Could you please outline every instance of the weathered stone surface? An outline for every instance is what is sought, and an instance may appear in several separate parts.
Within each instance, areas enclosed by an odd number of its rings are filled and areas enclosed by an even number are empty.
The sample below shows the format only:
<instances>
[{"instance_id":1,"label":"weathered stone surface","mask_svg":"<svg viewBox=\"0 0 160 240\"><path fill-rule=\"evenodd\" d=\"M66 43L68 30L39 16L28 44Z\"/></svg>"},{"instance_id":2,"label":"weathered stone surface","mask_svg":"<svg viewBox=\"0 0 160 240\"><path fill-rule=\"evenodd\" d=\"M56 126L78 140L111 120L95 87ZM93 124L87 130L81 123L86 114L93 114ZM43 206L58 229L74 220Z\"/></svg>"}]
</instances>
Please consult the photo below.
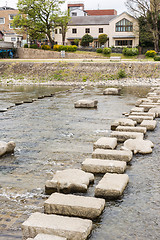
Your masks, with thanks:
<instances>
[{"instance_id":1,"label":"weathered stone surface","mask_svg":"<svg viewBox=\"0 0 160 240\"><path fill-rule=\"evenodd\" d=\"M155 113L156 115L156 117L160 117L160 107L153 107L155 108L151 108L149 111L149 113Z\"/></svg>"},{"instance_id":2,"label":"weathered stone surface","mask_svg":"<svg viewBox=\"0 0 160 240\"><path fill-rule=\"evenodd\" d=\"M144 112L144 108L140 107L133 107L130 111L130 113L135 112Z\"/></svg>"},{"instance_id":3,"label":"weathered stone surface","mask_svg":"<svg viewBox=\"0 0 160 240\"><path fill-rule=\"evenodd\" d=\"M128 139L132 139L139 138L143 139L144 135L143 133L139 132L130 132L116 131L112 131L110 135L112 137L113 137L117 138L118 142L123 142L127 140Z\"/></svg>"},{"instance_id":4,"label":"weathered stone surface","mask_svg":"<svg viewBox=\"0 0 160 240\"><path fill-rule=\"evenodd\" d=\"M134 112L130 113L130 116L134 115L137 116L150 116L154 118L155 118L155 113L149 112Z\"/></svg>"},{"instance_id":5,"label":"weathered stone surface","mask_svg":"<svg viewBox=\"0 0 160 240\"><path fill-rule=\"evenodd\" d=\"M44 212L48 214L54 214L72 216L87 218L92 219L97 218L102 212L105 206L105 200L92 197L90 197L78 196L69 194L53 193L49 198L49 199L45 201L44 206Z\"/></svg>"},{"instance_id":6,"label":"weathered stone surface","mask_svg":"<svg viewBox=\"0 0 160 240\"><path fill-rule=\"evenodd\" d=\"M45 234L39 234L33 239L34 238L29 238L26 240L67 240L67 238L61 237L55 235Z\"/></svg>"},{"instance_id":7,"label":"weathered stone surface","mask_svg":"<svg viewBox=\"0 0 160 240\"><path fill-rule=\"evenodd\" d=\"M153 101L151 99L147 98L140 98L142 99L138 99L135 104L136 107L137 105L137 107L144 102L152 103Z\"/></svg>"},{"instance_id":8,"label":"weathered stone surface","mask_svg":"<svg viewBox=\"0 0 160 240\"><path fill-rule=\"evenodd\" d=\"M82 100L78 100L78 101L74 103L75 108L96 108L97 106L98 101L97 100L93 100L83 99Z\"/></svg>"},{"instance_id":9,"label":"weathered stone surface","mask_svg":"<svg viewBox=\"0 0 160 240\"><path fill-rule=\"evenodd\" d=\"M15 142L11 141L7 143L3 141L0 141L0 156L1 156L8 153L13 153L16 146Z\"/></svg>"},{"instance_id":10,"label":"weathered stone surface","mask_svg":"<svg viewBox=\"0 0 160 240\"><path fill-rule=\"evenodd\" d=\"M115 149L115 148L117 145L117 139L115 138L106 137L102 137L96 141L93 145L93 149L99 148L106 149Z\"/></svg>"},{"instance_id":11,"label":"weathered stone surface","mask_svg":"<svg viewBox=\"0 0 160 240\"><path fill-rule=\"evenodd\" d=\"M144 108L144 112L148 112L151 108L156 107L160 107L160 106L155 103L150 104L146 104L144 103L139 106Z\"/></svg>"},{"instance_id":12,"label":"weathered stone surface","mask_svg":"<svg viewBox=\"0 0 160 240\"><path fill-rule=\"evenodd\" d=\"M60 216L52 214L53 215L49 215L36 212L38 213L34 213L22 224L23 240L24 240L28 238L33 238L38 234L42 233L45 234L56 235L67 238L67 240L85 240L90 233L92 229L92 221L90 220L83 219L72 217Z\"/></svg>"},{"instance_id":13,"label":"weathered stone surface","mask_svg":"<svg viewBox=\"0 0 160 240\"><path fill-rule=\"evenodd\" d=\"M7 110L7 108L2 108L1 107L0 112L6 112Z\"/></svg>"},{"instance_id":14,"label":"weathered stone surface","mask_svg":"<svg viewBox=\"0 0 160 240\"><path fill-rule=\"evenodd\" d=\"M128 116L128 118L133 120L137 122L139 124L144 120L153 120L153 117L151 116L139 116L135 115L132 115Z\"/></svg>"},{"instance_id":15,"label":"weathered stone surface","mask_svg":"<svg viewBox=\"0 0 160 240\"><path fill-rule=\"evenodd\" d=\"M154 147L153 143L149 140L137 139L129 139L124 142L124 146L123 149L128 149L134 152L134 154L138 153L145 154L152 153L152 148Z\"/></svg>"},{"instance_id":16,"label":"weathered stone surface","mask_svg":"<svg viewBox=\"0 0 160 240\"><path fill-rule=\"evenodd\" d=\"M89 183L94 181L94 175L90 173L87 173L79 169L65 169L67 170L57 171L54 176L52 180L48 180L46 183L45 188L47 194L50 194L57 191L60 192L68 193L75 192L86 192L88 187Z\"/></svg>"},{"instance_id":17,"label":"weathered stone surface","mask_svg":"<svg viewBox=\"0 0 160 240\"><path fill-rule=\"evenodd\" d=\"M96 197L100 197L107 198L107 197L116 198L122 195L124 190L126 187L129 181L129 178L127 174L114 174L106 173L103 178L102 178L98 184L95 189L95 195Z\"/></svg>"},{"instance_id":18,"label":"weathered stone surface","mask_svg":"<svg viewBox=\"0 0 160 240\"><path fill-rule=\"evenodd\" d=\"M96 158L100 159L111 160L123 161L128 162L132 159L132 152L130 151L114 150L109 150L99 149L95 149L95 150L92 154L92 158Z\"/></svg>"},{"instance_id":19,"label":"weathered stone surface","mask_svg":"<svg viewBox=\"0 0 160 240\"><path fill-rule=\"evenodd\" d=\"M148 130L152 130L150 131L154 130L157 124L156 120L143 120L141 124L140 125L140 126L148 128L146 129Z\"/></svg>"},{"instance_id":20,"label":"weathered stone surface","mask_svg":"<svg viewBox=\"0 0 160 240\"><path fill-rule=\"evenodd\" d=\"M119 88L108 88L104 90L103 93L105 95L120 95L120 93L121 89Z\"/></svg>"},{"instance_id":21,"label":"weathered stone surface","mask_svg":"<svg viewBox=\"0 0 160 240\"><path fill-rule=\"evenodd\" d=\"M137 127L123 126L118 126L116 129L116 131L131 132L140 132L144 134L145 134L147 130L146 127L139 127L135 126Z\"/></svg>"},{"instance_id":22,"label":"weathered stone surface","mask_svg":"<svg viewBox=\"0 0 160 240\"><path fill-rule=\"evenodd\" d=\"M115 130L117 126L135 126L136 125L136 121L130 120L132 119L123 118L122 118L115 120L111 125L111 130Z\"/></svg>"},{"instance_id":23,"label":"weathered stone surface","mask_svg":"<svg viewBox=\"0 0 160 240\"><path fill-rule=\"evenodd\" d=\"M82 170L87 171L85 172L98 173L108 173L106 172L113 173L124 173L124 172L126 169L126 162L122 161L110 160L87 158L82 164Z\"/></svg>"}]
</instances>

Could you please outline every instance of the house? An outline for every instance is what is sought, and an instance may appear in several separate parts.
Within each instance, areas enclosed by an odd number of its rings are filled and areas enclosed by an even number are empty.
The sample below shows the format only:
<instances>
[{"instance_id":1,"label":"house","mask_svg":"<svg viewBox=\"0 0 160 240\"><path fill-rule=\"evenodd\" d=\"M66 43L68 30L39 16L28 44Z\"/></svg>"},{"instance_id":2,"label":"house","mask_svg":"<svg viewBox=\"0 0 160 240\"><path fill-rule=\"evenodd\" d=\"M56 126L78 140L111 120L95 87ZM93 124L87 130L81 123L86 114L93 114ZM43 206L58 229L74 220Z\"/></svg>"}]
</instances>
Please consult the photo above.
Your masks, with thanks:
<instances>
[{"instance_id":1,"label":"house","mask_svg":"<svg viewBox=\"0 0 160 240\"><path fill-rule=\"evenodd\" d=\"M138 45L139 44L139 40L138 25L137 20L126 12L121 13L123 14L117 15L99 15L91 16L93 15L87 16L72 16L70 21L69 23L68 30L66 34L66 39L65 41L67 45L72 45L74 44L74 40L77 39L81 40L84 35L88 33L89 34L93 37L94 41L89 45L96 48L101 46L100 45L98 41L98 36L103 33L108 35L108 40L106 44L104 45L107 47L120 47L129 46L134 47ZM61 29L56 29L55 32L55 42L57 42L57 44L62 44L62 38Z\"/></svg>"},{"instance_id":2,"label":"house","mask_svg":"<svg viewBox=\"0 0 160 240\"><path fill-rule=\"evenodd\" d=\"M4 37L3 37L5 42L12 42L14 43L14 47L17 47L21 42L23 38L23 35L17 34L13 28L12 23L13 18L20 12L16 9L8 7L4 6L6 7L0 7L0 31L3 33Z\"/></svg>"}]
</instances>

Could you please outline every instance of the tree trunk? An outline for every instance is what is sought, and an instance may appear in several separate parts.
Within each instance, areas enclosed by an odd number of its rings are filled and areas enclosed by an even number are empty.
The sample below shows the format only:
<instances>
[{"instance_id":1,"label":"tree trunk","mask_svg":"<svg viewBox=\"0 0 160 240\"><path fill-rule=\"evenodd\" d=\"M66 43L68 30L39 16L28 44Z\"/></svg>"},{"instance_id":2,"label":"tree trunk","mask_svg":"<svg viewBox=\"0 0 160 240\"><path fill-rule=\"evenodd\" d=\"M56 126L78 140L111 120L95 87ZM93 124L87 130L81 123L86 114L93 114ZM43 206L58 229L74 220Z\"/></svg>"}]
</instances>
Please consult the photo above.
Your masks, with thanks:
<instances>
[{"instance_id":1,"label":"tree trunk","mask_svg":"<svg viewBox=\"0 0 160 240\"><path fill-rule=\"evenodd\" d=\"M51 32L49 32L51 31L47 32L47 36L52 47L54 45L54 41L51 36Z\"/></svg>"}]
</instances>

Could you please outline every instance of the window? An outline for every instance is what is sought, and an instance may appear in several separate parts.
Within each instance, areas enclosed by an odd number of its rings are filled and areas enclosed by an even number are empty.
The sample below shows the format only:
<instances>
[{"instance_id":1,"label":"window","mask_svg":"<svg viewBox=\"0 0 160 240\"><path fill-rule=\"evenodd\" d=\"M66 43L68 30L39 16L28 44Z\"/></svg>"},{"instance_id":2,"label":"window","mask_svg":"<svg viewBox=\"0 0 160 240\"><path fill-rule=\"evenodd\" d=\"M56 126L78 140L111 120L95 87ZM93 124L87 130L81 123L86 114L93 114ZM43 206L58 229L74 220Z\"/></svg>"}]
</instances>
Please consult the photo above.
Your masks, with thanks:
<instances>
[{"instance_id":1,"label":"window","mask_svg":"<svg viewBox=\"0 0 160 240\"><path fill-rule=\"evenodd\" d=\"M133 23L127 20L127 19L123 19L117 23L116 24L116 32L132 32L133 30Z\"/></svg>"},{"instance_id":2,"label":"window","mask_svg":"<svg viewBox=\"0 0 160 240\"><path fill-rule=\"evenodd\" d=\"M0 24L5 24L5 18L0 18Z\"/></svg>"},{"instance_id":3,"label":"window","mask_svg":"<svg viewBox=\"0 0 160 240\"><path fill-rule=\"evenodd\" d=\"M58 34L58 32L56 28L55 30L55 34Z\"/></svg>"},{"instance_id":4,"label":"window","mask_svg":"<svg viewBox=\"0 0 160 240\"><path fill-rule=\"evenodd\" d=\"M77 29L75 28L73 29L72 30L72 34L76 34L77 33Z\"/></svg>"},{"instance_id":5,"label":"window","mask_svg":"<svg viewBox=\"0 0 160 240\"><path fill-rule=\"evenodd\" d=\"M76 12L72 12L72 16L77 16L77 13Z\"/></svg>"},{"instance_id":6,"label":"window","mask_svg":"<svg viewBox=\"0 0 160 240\"><path fill-rule=\"evenodd\" d=\"M62 34L62 29L59 29L59 34Z\"/></svg>"},{"instance_id":7,"label":"window","mask_svg":"<svg viewBox=\"0 0 160 240\"><path fill-rule=\"evenodd\" d=\"M132 40L116 40L115 42L115 46L132 46Z\"/></svg>"},{"instance_id":8,"label":"window","mask_svg":"<svg viewBox=\"0 0 160 240\"><path fill-rule=\"evenodd\" d=\"M13 27L11 23L9 25L10 30L11 29L13 29Z\"/></svg>"},{"instance_id":9,"label":"window","mask_svg":"<svg viewBox=\"0 0 160 240\"><path fill-rule=\"evenodd\" d=\"M86 28L85 31L85 33L90 33L90 28Z\"/></svg>"},{"instance_id":10,"label":"window","mask_svg":"<svg viewBox=\"0 0 160 240\"><path fill-rule=\"evenodd\" d=\"M14 14L10 14L9 16L9 20L13 20L16 15Z\"/></svg>"},{"instance_id":11,"label":"window","mask_svg":"<svg viewBox=\"0 0 160 240\"><path fill-rule=\"evenodd\" d=\"M99 28L99 33L103 33L103 28Z\"/></svg>"},{"instance_id":12,"label":"window","mask_svg":"<svg viewBox=\"0 0 160 240\"><path fill-rule=\"evenodd\" d=\"M16 40L16 38L15 37L11 37L11 42L15 42Z\"/></svg>"}]
</instances>

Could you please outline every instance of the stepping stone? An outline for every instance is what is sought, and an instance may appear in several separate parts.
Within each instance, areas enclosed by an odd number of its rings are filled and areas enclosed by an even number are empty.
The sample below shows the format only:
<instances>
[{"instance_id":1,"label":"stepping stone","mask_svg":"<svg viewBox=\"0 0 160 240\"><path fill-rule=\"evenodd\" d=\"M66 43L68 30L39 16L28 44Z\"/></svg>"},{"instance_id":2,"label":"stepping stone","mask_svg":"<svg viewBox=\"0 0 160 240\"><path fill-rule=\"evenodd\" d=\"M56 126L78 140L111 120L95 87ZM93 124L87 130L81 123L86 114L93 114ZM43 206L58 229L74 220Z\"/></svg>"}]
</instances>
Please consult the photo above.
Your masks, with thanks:
<instances>
[{"instance_id":1,"label":"stepping stone","mask_svg":"<svg viewBox=\"0 0 160 240\"><path fill-rule=\"evenodd\" d=\"M108 88L104 90L103 93L105 95L120 95L121 89L119 88Z\"/></svg>"},{"instance_id":2,"label":"stepping stone","mask_svg":"<svg viewBox=\"0 0 160 240\"><path fill-rule=\"evenodd\" d=\"M152 148L154 147L153 143L149 140L137 139L128 139L128 140L124 142L124 146L123 149L128 149L132 151L133 151L134 154L138 153L145 154L152 153Z\"/></svg>"},{"instance_id":3,"label":"stepping stone","mask_svg":"<svg viewBox=\"0 0 160 240\"><path fill-rule=\"evenodd\" d=\"M34 238L29 238L26 240L67 240L67 238L61 237L55 235L45 234L39 234Z\"/></svg>"},{"instance_id":4,"label":"stepping stone","mask_svg":"<svg viewBox=\"0 0 160 240\"><path fill-rule=\"evenodd\" d=\"M41 96L39 96L38 99L42 99L46 96L43 95Z\"/></svg>"},{"instance_id":5,"label":"stepping stone","mask_svg":"<svg viewBox=\"0 0 160 240\"><path fill-rule=\"evenodd\" d=\"M153 117L151 116L139 116L135 115L132 115L128 116L128 118L133 120L137 122L139 124L144 120L153 120Z\"/></svg>"},{"instance_id":6,"label":"stepping stone","mask_svg":"<svg viewBox=\"0 0 160 240\"><path fill-rule=\"evenodd\" d=\"M136 107L137 105L137 107L144 102L152 103L153 101L151 99L147 98L141 98L143 99L138 99L135 104Z\"/></svg>"},{"instance_id":7,"label":"stepping stone","mask_svg":"<svg viewBox=\"0 0 160 240\"><path fill-rule=\"evenodd\" d=\"M111 160L123 161L127 162L131 161L133 155L131 151L114 150L109 150L99 149L95 149L95 150L92 154L92 158L96 158L100 159Z\"/></svg>"},{"instance_id":8,"label":"stepping stone","mask_svg":"<svg viewBox=\"0 0 160 240\"><path fill-rule=\"evenodd\" d=\"M114 174L106 173L103 178L102 178L98 184L95 189L95 195L96 197L111 198L117 198L121 196L129 181L129 178L127 174Z\"/></svg>"},{"instance_id":9,"label":"stepping stone","mask_svg":"<svg viewBox=\"0 0 160 240\"><path fill-rule=\"evenodd\" d=\"M25 103L32 103L34 101L31 99L27 100L22 101Z\"/></svg>"},{"instance_id":10,"label":"stepping stone","mask_svg":"<svg viewBox=\"0 0 160 240\"><path fill-rule=\"evenodd\" d=\"M143 120L141 124L140 125L140 126L148 128L146 129L148 130L152 130L150 131L154 130L157 124L157 121L155 120Z\"/></svg>"},{"instance_id":11,"label":"stepping stone","mask_svg":"<svg viewBox=\"0 0 160 240\"><path fill-rule=\"evenodd\" d=\"M145 134L147 130L146 127L137 127L123 126L118 126L116 129L116 131L131 132L140 132L144 134Z\"/></svg>"},{"instance_id":12,"label":"stepping stone","mask_svg":"<svg viewBox=\"0 0 160 240\"><path fill-rule=\"evenodd\" d=\"M135 126L136 125L136 121L130 120L132 119L123 118L122 118L115 120L111 125L111 130L115 130L117 126Z\"/></svg>"},{"instance_id":13,"label":"stepping stone","mask_svg":"<svg viewBox=\"0 0 160 240\"><path fill-rule=\"evenodd\" d=\"M3 108L5 109L0 109L0 112L6 112L7 110L7 108Z\"/></svg>"},{"instance_id":14,"label":"stepping stone","mask_svg":"<svg viewBox=\"0 0 160 240\"><path fill-rule=\"evenodd\" d=\"M114 131L112 132L111 132L110 136L113 137L117 138L118 142L123 142L127 140L128 139L134 139L139 138L143 139L144 135L143 133L139 132L128 132L118 131Z\"/></svg>"},{"instance_id":15,"label":"stepping stone","mask_svg":"<svg viewBox=\"0 0 160 240\"><path fill-rule=\"evenodd\" d=\"M99 159L87 158L82 164L82 170L83 170L87 172L95 173L99 174L100 173L105 173L109 172L110 173L124 173L124 172L126 169L126 162L122 161L110 160L105 160Z\"/></svg>"},{"instance_id":16,"label":"stepping stone","mask_svg":"<svg viewBox=\"0 0 160 240\"><path fill-rule=\"evenodd\" d=\"M155 113L149 112L132 112L131 111L130 116L134 115L137 116L150 116L154 118L155 118Z\"/></svg>"},{"instance_id":17,"label":"stepping stone","mask_svg":"<svg viewBox=\"0 0 160 240\"><path fill-rule=\"evenodd\" d=\"M140 107L135 107L131 109L130 112L130 113L135 112L144 112L144 108Z\"/></svg>"},{"instance_id":18,"label":"stepping stone","mask_svg":"<svg viewBox=\"0 0 160 240\"><path fill-rule=\"evenodd\" d=\"M155 108L151 108L149 111L149 113L155 113L156 115L156 117L160 117L160 107L153 107Z\"/></svg>"},{"instance_id":19,"label":"stepping stone","mask_svg":"<svg viewBox=\"0 0 160 240\"><path fill-rule=\"evenodd\" d=\"M45 188L46 194L50 194L54 192L61 192L65 193L78 192L86 192L89 185L89 183L94 182L94 175L90 173L87 173L79 169L65 169L67 170L57 171L54 176L52 180L48 180L46 183Z\"/></svg>"},{"instance_id":20,"label":"stepping stone","mask_svg":"<svg viewBox=\"0 0 160 240\"><path fill-rule=\"evenodd\" d=\"M77 108L97 108L97 105L98 101L96 100L92 100L82 99L84 100L80 100L74 103L74 107Z\"/></svg>"},{"instance_id":21,"label":"stepping stone","mask_svg":"<svg viewBox=\"0 0 160 240\"><path fill-rule=\"evenodd\" d=\"M90 197L78 196L69 194L53 193L49 198L49 199L45 201L44 206L44 212L48 214L54 214L72 216L80 217L85 218L94 219L101 215L102 212L105 206L105 200L92 197Z\"/></svg>"},{"instance_id":22,"label":"stepping stone","mask_svg":"<svg viewBox=\"0 0 160 240\"><path fill-rule=\"evenodd\" d=\"M13 153L16 146L15 142L11 141L7 143L8 142L0 141L0 156L3 156L4 154Z\"/></svg>"},{"instance_id":23,"label":"stepping stone","mask_svg":"<svg viewBox=\"0 0 160 240\"><path fill-rule=\"evenodd\" d=\"M160 105L155 104L157 103L154 103L150 104L142 104L139 106L144 108L144 112L148 112L151 108L159 106Z\"/></svg>"},{"instance_id":24,"label":"stepping stone","mask_svg":"<svg viewBox=\"0 0 160 240\"><path fill-rule=\"evenodd\" d=\"M41 233L45 234L56 235L67 238L67 240L83 240L87 239L87 238L90 233L92 229L92 221L90 220L83 219L72 217L60 216L52 214L52 215L43 214L43 213L36 212L31 215L22 225L23 238L24 240L28 238L34 238L37 234L41 234Z\"/></svg>"},{"instance_id":25,"label":"stepping stone","mask_svg":"<svg viewBox=\"0 0 160 240\"><path fill-rule=\"evenodd\" d=\"M24 104L23 103L23 101L19 102L16 102L15 104L16 106Z\"/></svg>"},{"instance_id":26,"label":"stepping stone","mask_svg":"<svg viewBox=\"0 0 160 240\"><path fill-rule=\"evenodd\" d=\"M115 138L106 137L102 137L96 141L93 145L93 149L99 148L106 149L115 149L117 145L117 139Z\"/></svg>"}]
</instances>

